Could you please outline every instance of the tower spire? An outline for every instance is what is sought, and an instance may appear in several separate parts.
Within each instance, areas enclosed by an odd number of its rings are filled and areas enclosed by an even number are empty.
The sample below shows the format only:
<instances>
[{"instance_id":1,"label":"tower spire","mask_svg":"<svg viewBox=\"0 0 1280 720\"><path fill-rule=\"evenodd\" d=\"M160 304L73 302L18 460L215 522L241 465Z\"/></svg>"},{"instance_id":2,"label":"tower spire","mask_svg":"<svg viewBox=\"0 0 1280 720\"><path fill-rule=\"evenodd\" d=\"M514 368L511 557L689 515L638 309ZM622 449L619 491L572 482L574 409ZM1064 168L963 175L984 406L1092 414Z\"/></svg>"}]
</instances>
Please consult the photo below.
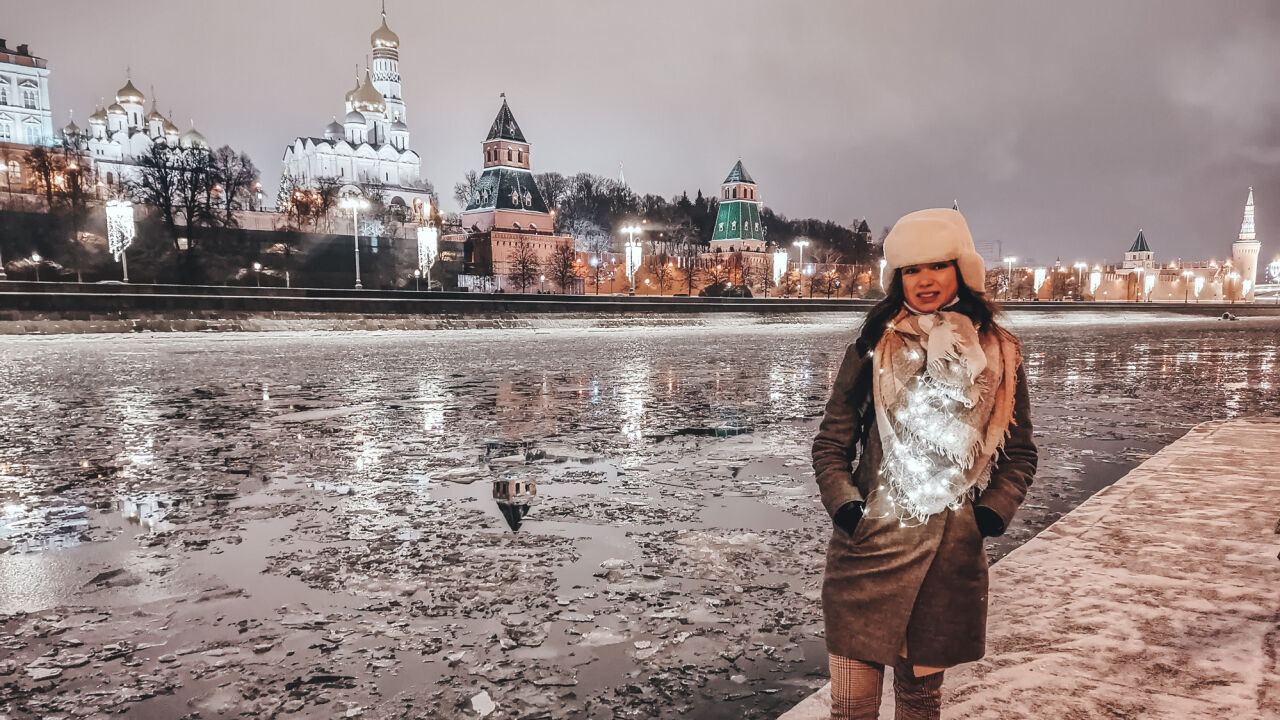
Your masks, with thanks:
<instances>
[{"instance_id":1,"label":"tower spire","mask_svg":"<svg viewBox=\"0 0 1280 720\"><path fill-rule=\"evenodd\" d=\"M1239 236L1239 241L1256 241L1255 222L1255 214L1253 194L1253 188L1250 186Z\"/></svg>"},{"instance_id":2,"label":"tower spire","mask_svg":"<svg viewBox=\"0 0 1280 720\"><path fill-rule=\"evenodd\" d=\"M386 0L382 0L381 14L383 19L385 20L386 16Z\"/></svg>"}]
</instances>

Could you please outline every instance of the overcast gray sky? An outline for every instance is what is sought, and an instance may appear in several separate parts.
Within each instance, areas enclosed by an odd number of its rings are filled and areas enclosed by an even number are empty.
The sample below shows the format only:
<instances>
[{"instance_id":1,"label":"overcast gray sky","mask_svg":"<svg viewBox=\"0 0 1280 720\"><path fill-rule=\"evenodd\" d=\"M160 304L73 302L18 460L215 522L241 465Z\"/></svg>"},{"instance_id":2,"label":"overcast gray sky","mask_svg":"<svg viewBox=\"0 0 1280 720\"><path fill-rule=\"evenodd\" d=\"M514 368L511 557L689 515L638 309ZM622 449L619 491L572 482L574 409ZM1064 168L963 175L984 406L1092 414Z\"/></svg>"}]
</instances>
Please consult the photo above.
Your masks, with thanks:
<instances>
[{"instance_id":1,"label":"overcast gray sky","mask_svg":"<svg viewBox=\"0 0 1280 720\"><path fill-rule=\"evenodd\" d=\"M1002 242L1004 252L1041 261L1116 260L1142 227L1158 259L1224 257L1236 236L1248 186L1254 186L1264 262L1280 250L1280 3L1152 0L1047 2L775 2L727 0L409 2L388 0L389 25L401 36L401 65L413 147L450 210L452 185L480 161L480 144L504 92L533 147L534 171L616 173L623 160L629 186L641 193L713 192L740 155L757 181L766 204L788 216L850 221L865 215L876 231L910 210L959 202L977 238ZM82 126L100 97L113 96L131 65L135 81L184 127L190 117L214 145L229 144L250 153L270 186L278 180L282 150L298 134L318 135L341 106L379 20L379 0L121 0L117 2L0 0L0 36L49 60L56 125L64 124L70 109Z\"/></svg>"}]
</instances>

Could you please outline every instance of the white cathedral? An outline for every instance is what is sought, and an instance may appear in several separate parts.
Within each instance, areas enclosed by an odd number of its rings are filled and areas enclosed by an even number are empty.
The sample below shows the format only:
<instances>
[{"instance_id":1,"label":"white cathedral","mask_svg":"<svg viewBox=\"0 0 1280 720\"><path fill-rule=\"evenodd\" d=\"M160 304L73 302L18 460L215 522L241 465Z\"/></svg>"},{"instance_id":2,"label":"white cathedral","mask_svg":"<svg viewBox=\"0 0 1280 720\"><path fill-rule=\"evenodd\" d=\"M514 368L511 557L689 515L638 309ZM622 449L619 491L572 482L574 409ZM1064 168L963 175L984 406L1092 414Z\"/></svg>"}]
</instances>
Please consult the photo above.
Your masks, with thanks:
<instances>
[{"instance_id":1,"label":"white cathedral","mask_svg":"<svg viewBox=\"0 0 1280 720\"><path fill-rule=\"evenodd\" d=\"M338 181L343 192L380 193L384 201L419 216L425 213L431 201L427 184L421 180L421 157L409 147L410 137L398 63L399 37L388 27L384 7L381 26L371 34L373 65L345 96L345 114L342 123L335 118L325 129L324 137L297 137L286 149L283 156L283 185L289 183L302 187L314 187L320 179Z\"/></svg>"},{"instance_id":2,"label":"white cathedral","mask_svg":"<svg viewBox=\"0 0 1280 720\"><path fill-rule=\"evenodd\" d=\"M78 145L87 155L98 178L110 187L136 178L138 160L149 152L154 143L163 143L171 147L209 149L205 137L193 127L183 133L172 121L159 111L153 97L151 110L144 115L146 99L130 80L115 94L113 103L106 107L98 107L90 117L88 130L83 130L73 121L63 128L64 143Z\"/></svg>"}]
</instances>

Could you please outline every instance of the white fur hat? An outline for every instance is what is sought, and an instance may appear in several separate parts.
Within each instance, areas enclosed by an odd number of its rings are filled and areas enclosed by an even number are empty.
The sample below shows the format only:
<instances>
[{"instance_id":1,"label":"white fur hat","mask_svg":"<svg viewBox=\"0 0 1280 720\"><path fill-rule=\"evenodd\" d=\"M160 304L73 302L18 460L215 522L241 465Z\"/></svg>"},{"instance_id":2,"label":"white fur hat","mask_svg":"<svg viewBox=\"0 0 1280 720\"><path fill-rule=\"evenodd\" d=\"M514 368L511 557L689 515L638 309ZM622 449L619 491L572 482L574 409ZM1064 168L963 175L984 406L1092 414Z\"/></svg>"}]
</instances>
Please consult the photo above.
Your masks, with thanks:
<instances>
[{"instance_id":1,"label":"white fur hat","mask_svg":"<svg viewBox=\"0 0 1280 720\"><path fill-rule=\"evenodd\" d=\"M963 282L974 292L980 294L985 293L985 262L976 251L973 239L964 217L958 210L937 208L913 212L900 218L885 239L883 249L887 272L891 272L905 266L950 260L956 261Z\"/></svg>"}]
</instances>

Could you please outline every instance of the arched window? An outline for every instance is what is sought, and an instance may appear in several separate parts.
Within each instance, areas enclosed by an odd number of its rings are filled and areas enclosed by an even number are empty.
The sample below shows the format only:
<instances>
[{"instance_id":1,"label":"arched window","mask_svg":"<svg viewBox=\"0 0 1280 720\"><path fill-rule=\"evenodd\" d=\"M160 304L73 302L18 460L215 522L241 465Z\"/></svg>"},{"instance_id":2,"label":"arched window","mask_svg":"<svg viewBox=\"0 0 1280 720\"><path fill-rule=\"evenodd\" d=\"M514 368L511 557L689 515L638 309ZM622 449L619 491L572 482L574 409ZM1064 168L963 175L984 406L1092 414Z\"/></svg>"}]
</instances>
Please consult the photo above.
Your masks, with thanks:
<instances>
[{"instance_id":1,"label":"arched window","mask_svg":"<svg viewBox=\"0 0 1280 720\"><path fill-rule=\"evenodd\" d=\"M531 223L529 227L530 231L537 232L538 228L537 228L536 224Z\"/></svg>"},{"instance_id":2,"label":"arched window","mask_svg":"<svg viewBox=\"0 0 1280 720\"><path fill-rule=\"evenodd\" d=\"M115 185L115 178L113 172L108 172L106 175L106 180L108 185Z\"/></svg>"},{"instance_id":3,"label":"arched window","mask_svg":"<svg viewBox=\"0 0 1280 720\"><path fill-rule=\"evenodd\" d=\"M8 83L0 78L0 105L5 105L9 104L8 99Z\"/></svg>"},{"instance_id":4,"label":"arched window","mask_svg":"<svg viewBox=\"0 0 1280 720\"><path fill-rule=\"evenodd\" d=\"M739 188L735 187L732 193L733 199L737 199L738 197L738 189Z\"/></svg>"},{"instance_id":5,"label":"arched window","mask_svg":"<svg viewBox=\"0 0 1280 720\"><path fill-rule=\"evenodd\" d=\"M36 89L32 88L23 88L22 92L23 106L29 109L34 109L38 108L38 95Z\"/></svg>"},{"instance_id":6,"label":"arched window","mask_svg":"<svg viewBox=\"0 0 1280 720\"><path fill-rule=\"evenodd\" d=\"M522 163L523 163L523 152L521 151L517 151L517 162Z\"/></svg>"},{"instance_id":7,"label":"arched window","mask_svg":"<svg viewBox=\"0 0 1280 720\"><path fill-rule=\"evenodd\" d=\"M512 152L510 148L507 148L506 157L507 161L511 161L512 159Z\"/></svg>"},{"instance_id":8,"label":"arched window","mask_svg":"<svg viewBox=\"0 0 1280 720\"><path fill-rule=\"evenodd\" d=\"M518 222L514 222L516 223L513 223L513 229L518 230L522 229Z\"/></svg>"},{"instance_id":9,"label":"arched window","mask_svg":"<svg viewBox=\"0 0 1280 720\"><path fill-rule=\"evenodd\" d=\"M6 121L0 121L0 140L7 141L12 139L12 124Z\"/></svg>"}]
</instances>

